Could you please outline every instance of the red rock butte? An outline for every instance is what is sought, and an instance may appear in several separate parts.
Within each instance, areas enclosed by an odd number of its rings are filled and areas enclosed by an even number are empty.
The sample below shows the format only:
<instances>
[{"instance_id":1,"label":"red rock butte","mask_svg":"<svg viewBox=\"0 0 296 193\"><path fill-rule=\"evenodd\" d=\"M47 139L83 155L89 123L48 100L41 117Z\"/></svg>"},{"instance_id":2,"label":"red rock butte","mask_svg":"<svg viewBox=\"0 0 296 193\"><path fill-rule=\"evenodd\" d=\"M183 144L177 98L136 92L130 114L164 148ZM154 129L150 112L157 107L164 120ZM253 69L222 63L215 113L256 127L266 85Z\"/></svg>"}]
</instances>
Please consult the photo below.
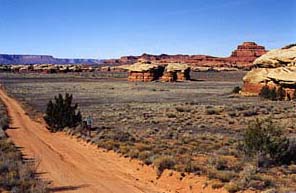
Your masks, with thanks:
<instances>
[{"instance_id":1,"label":"red rock butte","mask_svg":"<svg viewBox=\"0 0 296 193\"><path fill-rule=\"evenodd\" d=\"M238 46L232 53L229 57L217 57L205 55L165 55L167 54L156 55L144 54L140 56L124 56L119 59L115 59L105 60L104 63L106 66L129 65L133 64L141 60L144 60L152 62L161 64L172 63L185 63L189 65L193 70L195 66L196 67L225 67L246 68L250 68L253 64L254 60L267 52L264 46L257 45L255 42L244 42L243 44Z\"/></svg>"},{"instance_id":2,"label":"red rock butte","mask_svg":"<svg viewBox=\"0 0 296 193\"><path fill-rule=\"evenodd\" d=\"M243 44L238 46L236 50L232 52L231 56L228 59L234 63L239 63L247 65L252 63L254 60L267 52L264 46L260 46L258 45L254 42L244 42Z\"/></svg>"}]
</instances>

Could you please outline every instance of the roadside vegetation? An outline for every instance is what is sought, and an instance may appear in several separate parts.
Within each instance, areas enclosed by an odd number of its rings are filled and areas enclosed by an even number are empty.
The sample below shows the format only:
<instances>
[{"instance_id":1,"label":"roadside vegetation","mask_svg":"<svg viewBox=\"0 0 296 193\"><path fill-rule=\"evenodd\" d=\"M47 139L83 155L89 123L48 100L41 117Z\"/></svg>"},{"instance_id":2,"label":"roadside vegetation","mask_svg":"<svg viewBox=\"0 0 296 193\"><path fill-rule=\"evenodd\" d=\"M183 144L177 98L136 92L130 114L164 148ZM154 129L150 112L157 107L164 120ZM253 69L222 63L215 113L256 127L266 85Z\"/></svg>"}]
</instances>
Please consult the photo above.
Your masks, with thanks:
<instances>
[{"instance_id":1,"label":"roadside vegetation","mask_svg":"<svg viewBox=\"0 0 296 193\"><path fill-rule=\"evenodd\" d=\"M36 173L36 166L34 162L30 161L24 160L21 153L14 144L12 144L3 131L8 127L8 122L9 122L6 111L0 100L0 175L0 192L5 191L16 193L44 193L49 192L47 188L48 184L44 182L40 179Z\"/></svg>"}]
</instances>

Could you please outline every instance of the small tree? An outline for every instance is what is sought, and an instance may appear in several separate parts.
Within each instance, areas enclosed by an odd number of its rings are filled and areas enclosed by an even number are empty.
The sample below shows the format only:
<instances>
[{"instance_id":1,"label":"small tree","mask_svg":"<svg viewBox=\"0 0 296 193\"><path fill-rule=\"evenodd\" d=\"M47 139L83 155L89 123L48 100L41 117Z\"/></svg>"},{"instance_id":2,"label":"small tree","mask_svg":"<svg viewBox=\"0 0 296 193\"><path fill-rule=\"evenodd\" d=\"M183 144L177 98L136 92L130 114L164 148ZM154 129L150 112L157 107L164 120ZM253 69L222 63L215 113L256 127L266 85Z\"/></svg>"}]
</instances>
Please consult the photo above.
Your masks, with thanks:
<instances>
[{"instance_id":1,"label":"small tree","mask_svg":"<svg viewBox=\"0 0 296 193\"><path fill-rule=\"evenodd\" d=\"M78 105L79 104L72 105L72 99L73 99L72 95L66 93L64 98L60 93L59 95L54 97L54 102L50 100L47 105L46 114L44 118L47 123L52 131L57 131L62 129L66 127L74 127L78 125L81 122L82 118L80 111L77 111Z\"/></svg>"}]
</instances>

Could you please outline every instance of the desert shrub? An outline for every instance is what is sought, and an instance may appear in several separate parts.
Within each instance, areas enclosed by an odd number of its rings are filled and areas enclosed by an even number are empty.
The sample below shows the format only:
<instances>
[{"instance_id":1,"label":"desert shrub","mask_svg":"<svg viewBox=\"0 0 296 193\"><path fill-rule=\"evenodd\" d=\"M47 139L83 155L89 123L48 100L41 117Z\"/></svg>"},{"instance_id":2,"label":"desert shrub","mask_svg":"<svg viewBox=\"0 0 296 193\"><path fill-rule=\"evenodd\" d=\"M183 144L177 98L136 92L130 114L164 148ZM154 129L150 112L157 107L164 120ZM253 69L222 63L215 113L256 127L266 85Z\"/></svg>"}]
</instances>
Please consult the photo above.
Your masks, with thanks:
<instances>
[{"instance_id":1,"label":"desert shrub","mask_svg":"<svg viewBox=\"0 0 296 193\"><path fill-rule=\"evenodd\" d=\"M279 151L276 155L276 160L278 163L285 164L296 163L296 142L295 138L291 138L287 140L285 144L284 142L281 147L280 149L279 147Z\"/></svg>"},{"instance_id":2,"label":"desert shrub","mask_svg":"<svg viewBox=\"0 0 296 193\"><path fill-rule=\"evenodd\" d=\"M159 158L155 159L153 163L156 168L157 172L157 175L160 176L166 168L167 169L174 169L175 164L176 164L174 159L172 158L174 157L168 156L164 156L160 157L157 157Z\"/></svg>"},{"instance_id":3,"label":"desert shrub","mask_svg":"<svg viewBox=\"0 0 296 193\"><path fill-rule=\"evenodd\" d=\"M95 138L95 141L107 140L111 140L121 142L135 142L135 138L128 132L123 131L118 129L104 129L97 134Z\"/></svg>"},{"instance_id":4,"label":"desert shrub","mask_svg":"<svg viewBox=\"0 0 296 193\"><path fill-rule=\"evenodd\" d=\"M4 129L3 130L7 129L9 125L9 121L7 116L2 116L4 117L0 117L0 129Z\"/></svg>"},{"instance_id":5,"label":"desert shrub","mask_svg":"<svg viewBox=\"0 0 296 193\"><path fill-rule=\"evenodd\" d=\"M80 111L77 111L78 105L79 104L72 105L72 99L73 99L72 95L66 93L64 98L61 94L60 94L54 98L54 102L50 100L47 105L46 114L44 118L47 123L52 131L57 131L62 129L66 127L72 128L75 127L81 122L82 118Z\"/></svg>"},{"instance_id":6,"label":"desert shrub","mask_svg":"<svg viewBox=\"0 0 296 193\"><path fill-rule=\"evenodd\" d=\"M237 94L241 91L241 88L238 86L237 86L233 88L232 93Z\"/></svg>"},{"instance_id":7,"label":"desert shrub","mask_svg":"<svg viewBox=\"0 0 296 193\"><path fill-rule=\"evenodd\" d=\"M239 185L233 182L227 184L223 187L230 193L234 193L240 191L241 189Z\"/></svg>"},{"instance_id":8,"label":"desert shrub","mask_svg":"<svg viewBox=\"0 0 296 193\"><path fill-rule=\"evenodd\" d=\"M250 123L244 134L243 145L245 152L248 156L256 157L259 165L265 164L262 161L266 162L270 160L277 164L284 163L288 163L292 161L296 157L292 155L295 150L291 147L292 144L283 133L282 127L276 124L269 118L267 119L263 119L261 120L257 119Z\"/></svg>"},{"instance_id":9,"label":"desert shrub","mask_svg":"<svg viewBox=\"0 0 296 193\"><path fill-rule=\"evenodd\" d=\"M185 163L185 165L184 172L193 173L199 173L201 172L200 165L196 162L193 161L189 161Z\"/></svg>"},{"instance_id":10,"label":"desert shrub","mask_svg":"<svg viewBox=\"0 0 296 193\"><path fill-rule=\"evenodd\" d=\"M153 153L150 151L141 151L143 152L139 152L138 157L141 161L142 161L147 165L148 165L152 164L153 160Z\"/></svg>"},{"instance_id":11,"label":"desert shrub","mask_svg":"<svg viewBox=\"0 0 296 193\"><path fill-rule=\"evenodd\" d=\"M223 109L216 107L207 107L206 110L206 114L209 115L219 115L223 110Z\"/></svg>"},{"instance_id":12,"label":"desert shrub","mask_svg":"<svg viewBox=\"0 0 296 193\"><path fill-rule=\"evenodd\" d=\"M130 150L127 154L127 156L131 158L136 159L139 157L139 153L140 153L138 149L130 149Z\"/></svg>"},{"instance_id":13,"label":"desert shrub","mask_svg":"<svg viewBox=\"0 0 296 193\"><path fill-rule=\"evenodd\" d=\"M259 96L265 98L269 98L270 90L270 88L269 87L265 85L265 86L262 87L260 91Z\"/></svg>"},{"instance_id":14,"label":"desert shrub","mask_svg":"<svg viewBox=\"0 0 296 193\"><path fill-rule=\"evenodd\" d=\"M176 118L178 116L176 114L172 113L167 113L167 117L170 118Z\"/></svg>"},{"instance_id":15,"label":"desert shrub","mask_svg":"<svg viewBox=\"0 0 296 193\"><path fill-rule=\"evenodd\" d=\"M191 108L187 107L176 107L176 110L179 112L190 112L191 110Z\"/></svg>"},{"instance_id":16,"label":"desert shrub","mask_svg":"<svg viewBox=\"0 0 296 193\"><path fill-rule=\"evenodd\" d=\"M105 149L109 151L111 150L116 151L118 151L120 147L120 144L117 142L110 140L105 140L103 141L99 141L97 144L98 146Z\"/></svg>"},{"instance_id":17,"label":"desert shrub","mask_svg":"<svg viewBox=\"0 0 296 193\"><path fill-rule=\"evenodd\" d=\"M228 168L227 161L227 160L222 158L217 155L213 156L208 159L208 164L218 170L224 170Z\"/></svg>"},{"instance_id":18,"label":"desert shrub","mask_svg":"<svg viewBox=\"0 0 296 193\"><path fill-rule=\"evenodd\" d=\"M269 86L265 85L261 90L259 94L260 97L265 98L271 100L285 100L286 96L286 91L280 86L277 90L275 87L271 88Z\"/></svg>"},{"instance_id":19,"label":"desert shrub","mask_svg":"<svg viewBox=\"0 0 296 193\"><path fill-rule=\"evenodd\" d=\"M207 176L211 179L218 179L222 182L229 182L237 177L237 174L235 172L231 171L220 171L216 169L212 168L208 168L207 171Z\"/></svg>"},{"instance_id":20,"label":"desert shrub","mask_svg":"<svg viewBox=\"0 0 296 193\"><path fill-rule=\"evenodd\" d=\"M224 185L223 183L214 183L216 184L212 184L212 188L215 189L219 189L225 186Z\"/></svg>"},{"instance_id":21,"label":"desert shrub","mask_svg":"<svg viewBox=\"0 0 296 193\"><path fill-rule=\"evenodd\" d=\"M247 110L243 112L243 116L248 117L258 115L258 113L256 109L249 109L251 110Z\"/></svg>"},{"instance_id":22,"label":"desert shrub","mask_svg":"<svg viewBox=\"0 0 296 193\"><path fill-rule=\"evenodd\" d=\"M122 155L127 155L127 154L130 150L130 146L129 146L125 144L121 144L119 148L119 153L124 154Z\"/></svg>"},{"instance_id":23,"label":"desert shrub","mask_svg":"<svg viewBox=\"0 0 296 193\"><path fill-rule=\"evenodd\" d=\"M268 188L274 187L275 183L274 182L274 178L271 176L263 175L260 173L258 172L257 174L257 168L251 165L245 167L243 171L240 174L240 178L232 181L232 182L228 184L231 186L225 186L226 189L228 189L226 187L235 187L234 191L235 190L244 190L249 189L260 190L262 191Z\"/></svg>"},{"instance_id":24,"label":"desert shrub","mask_svg":"<svg viewBox=\"0 0 296 193\"><path fill-rule=\"evenodd\" d=\"M0 139L0 174L1 172L0 179L0 188L12 192L20 192L27 193L31 192L42 193L48 192L47 183L40 180L36 174L36 170L33 163L23 162L21 154L14 145L7 140L8 139L2 138L4 139Z\"/></svg>"}]
</instances>

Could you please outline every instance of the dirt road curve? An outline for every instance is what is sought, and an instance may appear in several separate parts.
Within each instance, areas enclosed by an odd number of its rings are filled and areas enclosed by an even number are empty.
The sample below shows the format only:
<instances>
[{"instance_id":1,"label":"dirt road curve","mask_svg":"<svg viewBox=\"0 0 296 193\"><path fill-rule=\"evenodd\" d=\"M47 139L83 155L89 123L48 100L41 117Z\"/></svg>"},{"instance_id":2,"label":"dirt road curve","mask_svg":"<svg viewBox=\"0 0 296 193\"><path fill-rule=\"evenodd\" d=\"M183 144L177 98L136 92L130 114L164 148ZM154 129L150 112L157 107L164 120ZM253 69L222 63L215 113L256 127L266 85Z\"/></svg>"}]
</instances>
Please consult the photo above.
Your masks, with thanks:
<instances>
[{"instance_id":1,"label":"dirt road curve","mask_svg":"<svg viewBox=\"0 0 296 193\"><path fill-rule=\"evenodd\" d=\"M164 193L169 192L188 193L186 192L203 193L224 193L227 191L220 189L213 190L204 177L200 177L189 175L181 179L179 173L169 171L165 171L162 175L160 179L157 179L155 170L151 167L140 164L140 162L121 157L117 153L105 152L97 147L78 140L62 133L50 133L44 124L32 120L18 102L14 99L8 96L5 91L0 89L0 98L7 107L9 116L11 118L10 129L7 130L7 134L17 146L22 147L22 151L27 157L34 158L39 164L37 171L43 173L42 177L52 181L52 192L104 193L136 193L141 192L154 193L159 192Z\"/></svg>"},{"instance_id":2,"label":"dirt road curve","mask_svg":"<svg viewBox=\"0 0 296 193\"><path fill-rule=\"evenodd\" d=\"M146 183L139 178L140 174L134 166L138 166L126 159L121 158L111 153L105 153L91 145L85 144L69 137L61 133L53 134L48 131L45 126L32 120L21 107L17 101L7 96L5 92L0 89L0 97L8 108L8 112L11 119L11 129L6 132L15 144L23 148L24 153L29 157L33 157L38 161L40 161L39 172L45 172L44 177L53 181L54 189L58 192L81 192L85 193L92 192L99 192L103 193L114 192L127 192L131 193L138 192L166 192L158 188L152 183Z\"/></svg>"}]
</instances>

